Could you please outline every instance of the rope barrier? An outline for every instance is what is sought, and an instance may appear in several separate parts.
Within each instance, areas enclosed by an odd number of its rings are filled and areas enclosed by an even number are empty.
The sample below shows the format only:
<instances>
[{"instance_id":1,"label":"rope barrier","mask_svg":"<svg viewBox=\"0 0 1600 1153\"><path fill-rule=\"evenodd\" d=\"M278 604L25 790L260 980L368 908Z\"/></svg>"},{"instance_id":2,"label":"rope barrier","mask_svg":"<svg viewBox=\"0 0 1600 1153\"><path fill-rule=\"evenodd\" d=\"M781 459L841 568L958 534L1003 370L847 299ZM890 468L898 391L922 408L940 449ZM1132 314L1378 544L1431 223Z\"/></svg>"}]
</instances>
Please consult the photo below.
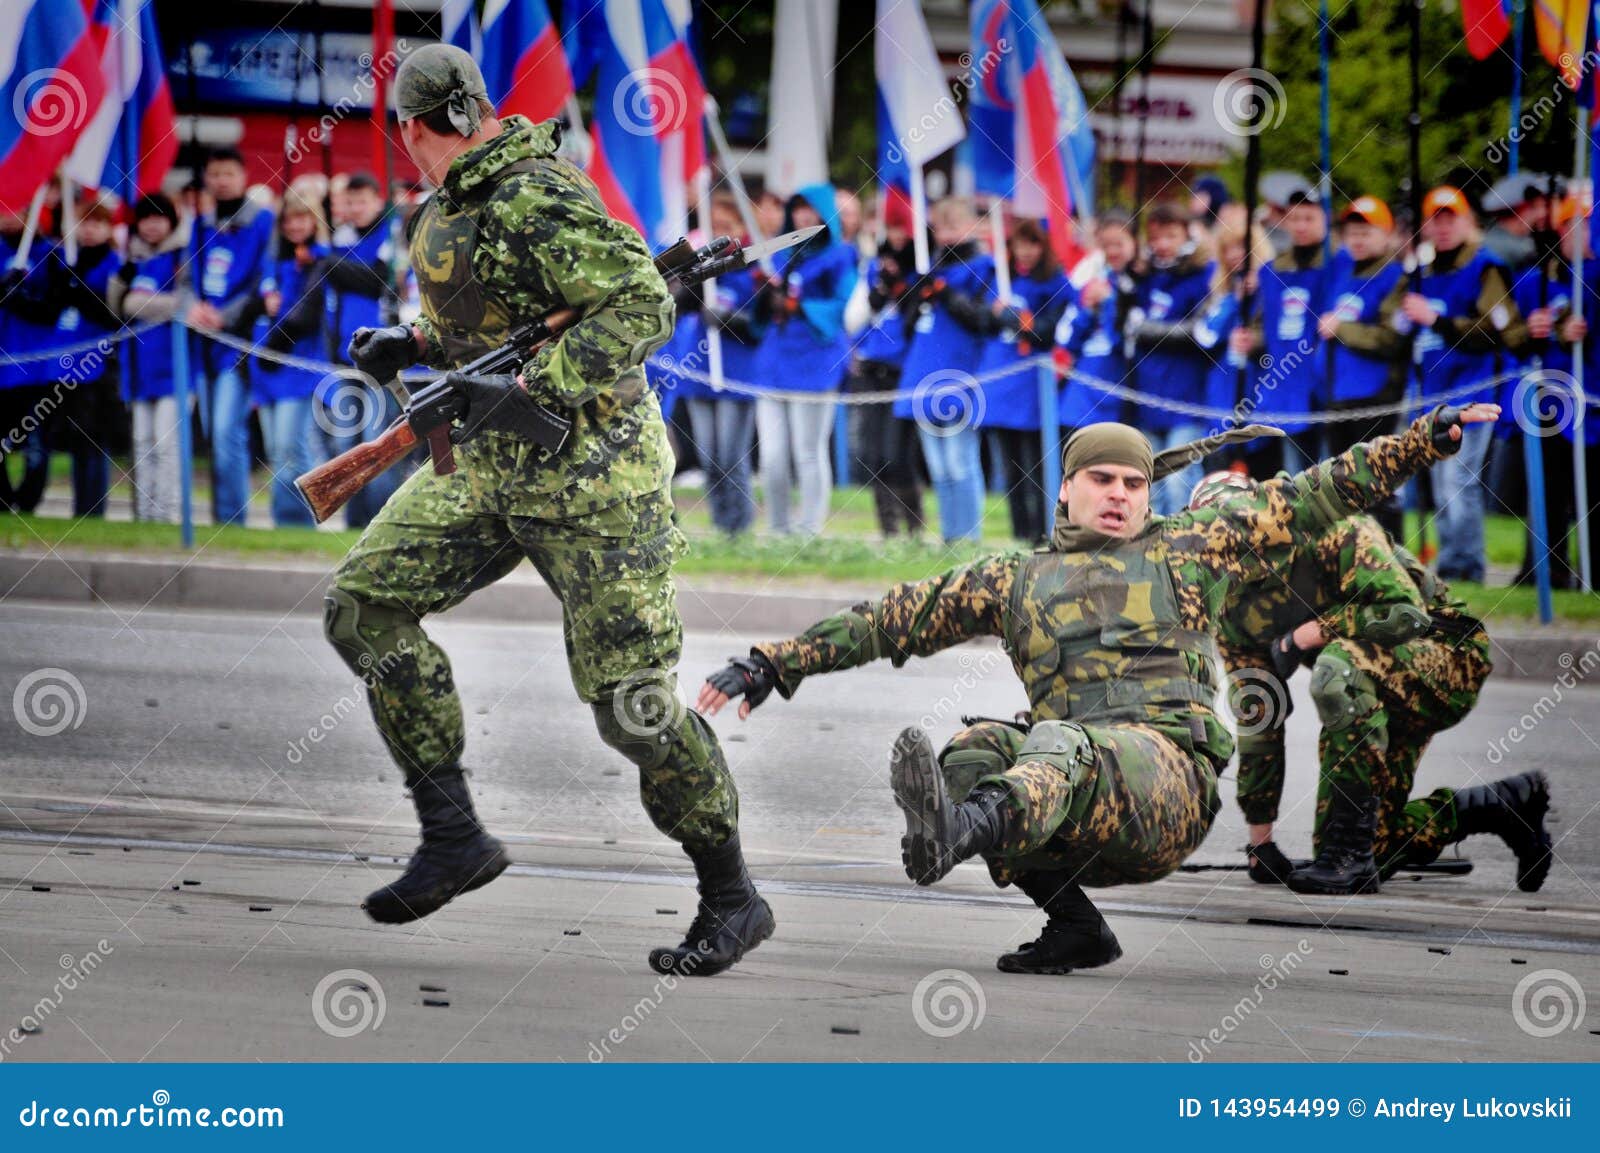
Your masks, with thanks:
<instances>
[{"instance_id":1,"label":"rope barrier","mask_svg":"<svg viewBox=\"0 0 1600 1153\"><path fill-rule=\"evenodd\" d=\"M1513 371L1415 399L1322 412L1280 412L1242 407L1224 409L1156 395L1071 369L1068 378L1108 396L1147 407L1214 422L1321 425L1399 416L1428 409L1532 375L1526 370ZM652 357L645 363L660 372L738 396L818 404L863 405L950 398L1018 374L1054 365L1051 355L1042 353L977 375L954 371L940 378L940 387L919 393L918 389L820 393L769 388L747 382L724 379L718 387L708 373L667 357ZM365 375L352 366L283 353L230 334L202 328L177 319L124 328L92 340L8 357L14 365L55 359L66 369L73 357L132 339L168 323L180 324L193 334L260 360L324 376L358 378ZM1575 393L1577 384L1565 374L1544 373L1540 386ZM406 384L425 383L443 374L409 370L400 377ZM1600 396L1585 394L1585 407L1600 407Z\"/></svg>"}]
</instances>

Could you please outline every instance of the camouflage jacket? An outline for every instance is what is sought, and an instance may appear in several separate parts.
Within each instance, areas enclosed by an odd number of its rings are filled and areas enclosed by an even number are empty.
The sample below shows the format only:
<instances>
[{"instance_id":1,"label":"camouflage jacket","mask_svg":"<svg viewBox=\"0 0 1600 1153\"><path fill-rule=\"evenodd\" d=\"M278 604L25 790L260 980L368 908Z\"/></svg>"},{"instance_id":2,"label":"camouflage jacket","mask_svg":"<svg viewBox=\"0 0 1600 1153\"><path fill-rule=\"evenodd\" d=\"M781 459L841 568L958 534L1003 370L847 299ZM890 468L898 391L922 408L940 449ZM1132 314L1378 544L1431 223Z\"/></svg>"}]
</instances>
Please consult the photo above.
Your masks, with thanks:
<instances>
[{"instance_id":1,"label":"camouflage jacket","mask_svg":"<svg viewBox=\"0 0 1600 1153\"><path fill-rule=\"evenodd\" d=\"M427 338L427 364L446 369L503 343L511 324L570 307L581 319L525 362L520 374L533 397L573 418L572 435L555 462L530 457L541 450L508 434L486 433L465 448L462 461L472 483L490 486L509 514L557 516L603 507L665 486L671 461L659 408L645 381L641 362L672 333L673 301L637 230L607 215L590 178L555 153L560 128L514 116L503 119L501 134L454 160L438 192L419 211L410 231L411 259L424 306L417 325Z\"/></svg>"},{"instance_id":2,"label":"camouflage jacket","mask_svg":"<svg viewBox=\"0 0 1600 1153\"><path fill-rule=\"evenodd\" d=\"M1421 417L1403 435L1378 438L1295 476L1283 476L1214 506L1166 518L1152 517L1142 535L1168 567L1175 593L1178 626L1190 634L1214 634L1230 589L1241 582L1260 582L1291 561L1295 538L1321 531L1392 493L1410 474L1439 458L1431 443L1432 415ZM898 585L876 602L864 602L814 625L798 638L755 646L778 670L778 693L789 698L806 676L854 667L885 657L895 665L982 636L1002 637L1018 675L1029 681L1029 651L1036 646L1013 596L1019 573L1028 568L1028 554L1006 553L980 559L923 581ZM1197 703L1147 721L1225 764L1233 742L1208 705ZM1116 681L1120 670L1078 662L1061 662L1057 697L1030 689L1035 720L1065 718L1071 678ZM1121 543L1060 524L1051 548L1063 551L1112 551ZM1191 722L1198 715L1205 731L1202 739ZM1083 615L1101 607L1084 604Z\"/></svg>"},{"instance_id":3,"label":"camouflage jacket","mask_svg":"<svg viewBox=\"0 0 1600 1153\"><path fill-rule=\"evenodd\" d=\"M1218 630L1220 654L1228 674L1273 667L1269 649L1273 641L1307 621L1317 619L1327 637L1341 637L1391 648L1437 630L1467 635L1481 631L1481 624L1466 613L1466 604L1367 515L1347 518L1310 538L1297 550L1291 566L1260 581L1238 585L1231 591ZM1277 755L1292 702L1284 695L1290 707L1277 712L1251 741L1240 741L1241 781L1251 775L1250 758ZM1367 671L1379 676L1387 666L1373 661ZM1369 664L1354 650L1351 660L1360 668Z\"/></svg>"}]
</instances>

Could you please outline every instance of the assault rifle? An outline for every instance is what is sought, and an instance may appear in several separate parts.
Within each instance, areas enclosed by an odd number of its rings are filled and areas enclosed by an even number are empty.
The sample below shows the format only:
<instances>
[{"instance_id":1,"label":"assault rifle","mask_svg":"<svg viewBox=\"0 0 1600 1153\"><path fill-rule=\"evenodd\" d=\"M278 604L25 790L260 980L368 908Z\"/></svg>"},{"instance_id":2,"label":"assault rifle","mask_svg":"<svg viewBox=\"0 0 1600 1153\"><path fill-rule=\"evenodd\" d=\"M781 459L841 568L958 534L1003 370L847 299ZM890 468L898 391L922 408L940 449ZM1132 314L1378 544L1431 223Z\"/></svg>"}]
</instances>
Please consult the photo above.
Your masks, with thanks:
<instances>
[{"instance_id":1,"label":"assault rifle","mask_svg":"<svg viewBox=\"0 0 1600 1153\"><path fill-rule=\"evenodd\" d=\"M464 415L462 397L441 378L416 391L399 417L378 438L354 447L298 477L294 483L319 524L329 518L365 486L403 458L418 444L426 441L435 474L446 475L456 470L451 434L454 421ZM665 278L690 286L741 270L767 256L810 239L822 226L794 231L740 250L730 237L719 237L698 249L682 238L655 259L656 268ZM542 317L514 325L505 344L457 368L460 373L478 375L515 373L543 345L577 323L583 315L573 308L560 308ZM571 430L570 417L541 406L540 435L532 439L552 457L561 450Z\"/></svg>"}]
</instances>

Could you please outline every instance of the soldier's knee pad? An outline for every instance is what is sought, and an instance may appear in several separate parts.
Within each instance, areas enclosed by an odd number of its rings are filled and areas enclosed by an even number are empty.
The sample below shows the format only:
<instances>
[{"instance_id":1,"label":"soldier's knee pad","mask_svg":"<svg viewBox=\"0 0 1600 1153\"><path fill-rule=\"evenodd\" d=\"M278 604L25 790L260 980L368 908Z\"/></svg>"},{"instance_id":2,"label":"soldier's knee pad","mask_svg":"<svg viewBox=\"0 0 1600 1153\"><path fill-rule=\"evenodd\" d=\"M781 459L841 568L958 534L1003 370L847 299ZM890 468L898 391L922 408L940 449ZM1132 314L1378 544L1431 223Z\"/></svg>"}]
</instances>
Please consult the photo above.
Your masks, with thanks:
<instances>
[{"instance_id":1,"label":"soldier's knee pad","mask_svg":"<svg viewBox=\"0 0 1600 1153\"><path fill-rule=\"evenodd\" d=\"M1081 776L1084 769L1093 764L1096 754L1091 737L1081 725L1066 721L1042 721L1033 725L1017 754L1017 762L1041 762L1055 767L1075 781Z\"/></svg>"},{"instance_id":2,"label":"soldier's knee pad","mask_svg":"<svg viewBox=\"0 0 1600 1153\"><path fill-rule=\"evenodd\" d=\"M1336 731L1367 723L1380 708L1377 684L1370 675L1358 669L1341 656L1325 650L1314 663L1311 676L1310 693L1324 729Z\"/></svg>"},{"instance_id":3,"label":"soldier's knee pad","mask_svg":"<svg viewBox=\"0 0 1600 1153\"><path fill-rule=\"evenodd\" d=\"M940 752L939 763L949 796L956 802L966 797L982 777L1002 775L1011 765L1011 760L994 747L984 744L963 745L954 741Z\"/></svg>"},{"instance_id":4,"label":"soldier's knee pad","mask_svg":"<svg viewBox=\"0 0 1600 1153\"><path fill-rule=\"evenodd\" d=\"M324 634L352 671L365 679L382 679L397 663L412 657L416 646L424 637L416 615L406 610L365 601L339 588L331 588L324 598Z\"/></svg>"},{"instance_id":5,"label":"soldier's knee pad","mask_svg":"<svg viewBox=\"0 0 1600 1153\"><path fill-rule=\"evenodd\" d=\"M684 706L677 696L675 676L669 672L651 669L635 674L604 691L591 705L601 739L645 772L661 767L687 727L695 727L697 732L704 722Z\"/></svg>"}]
</instances>

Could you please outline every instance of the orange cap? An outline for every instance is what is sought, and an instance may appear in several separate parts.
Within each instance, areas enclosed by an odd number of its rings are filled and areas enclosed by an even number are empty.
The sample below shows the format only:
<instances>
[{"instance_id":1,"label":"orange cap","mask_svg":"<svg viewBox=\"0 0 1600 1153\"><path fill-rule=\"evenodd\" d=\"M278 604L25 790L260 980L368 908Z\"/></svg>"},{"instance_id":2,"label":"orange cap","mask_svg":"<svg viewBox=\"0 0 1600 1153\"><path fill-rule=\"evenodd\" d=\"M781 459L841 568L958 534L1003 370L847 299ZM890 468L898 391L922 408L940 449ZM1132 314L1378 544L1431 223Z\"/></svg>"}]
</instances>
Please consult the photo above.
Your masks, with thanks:
<instances>
[{"instance_id":1,"label":"orange cap","mask_svg":"<svg viewBox=\"0 0 1600 1153\"><path fill-rule=\"evenodd\" d=\"M1445 185L1436 188L1428 192L1423 202L1422 214L1424 219L1428 219L1442 212L1448 211L1461 216L1471 216L1471 208L1466 196L1456 187Z\"/></svg>"},{"instance_id":2,"label":"orange cap","mask_svg":"<svg viewBox=\"0 0 1600 1153\"><path fill-rule=\"evenodd\" d=\"M1364 195L1353 200L1340 215L1340 222L1356 219L1363 221L1384 231L1394 231L1394 221L1392 212L1384 201L1374 196Z\"/></svg>"},{"instance_id":3,"label":"orange cap","mask_svg":"<svg viewBox=\"0 0 1600 1153\"><path fill-rule=\"evenodd\" d=\"M1588 198L1575 195L1567 195L1556 200L1552 208L1552 216L1554 227L1560 228L1565 226L1581 213L1586 215L1589 210Z\"/></svg>"}]
</instances>

